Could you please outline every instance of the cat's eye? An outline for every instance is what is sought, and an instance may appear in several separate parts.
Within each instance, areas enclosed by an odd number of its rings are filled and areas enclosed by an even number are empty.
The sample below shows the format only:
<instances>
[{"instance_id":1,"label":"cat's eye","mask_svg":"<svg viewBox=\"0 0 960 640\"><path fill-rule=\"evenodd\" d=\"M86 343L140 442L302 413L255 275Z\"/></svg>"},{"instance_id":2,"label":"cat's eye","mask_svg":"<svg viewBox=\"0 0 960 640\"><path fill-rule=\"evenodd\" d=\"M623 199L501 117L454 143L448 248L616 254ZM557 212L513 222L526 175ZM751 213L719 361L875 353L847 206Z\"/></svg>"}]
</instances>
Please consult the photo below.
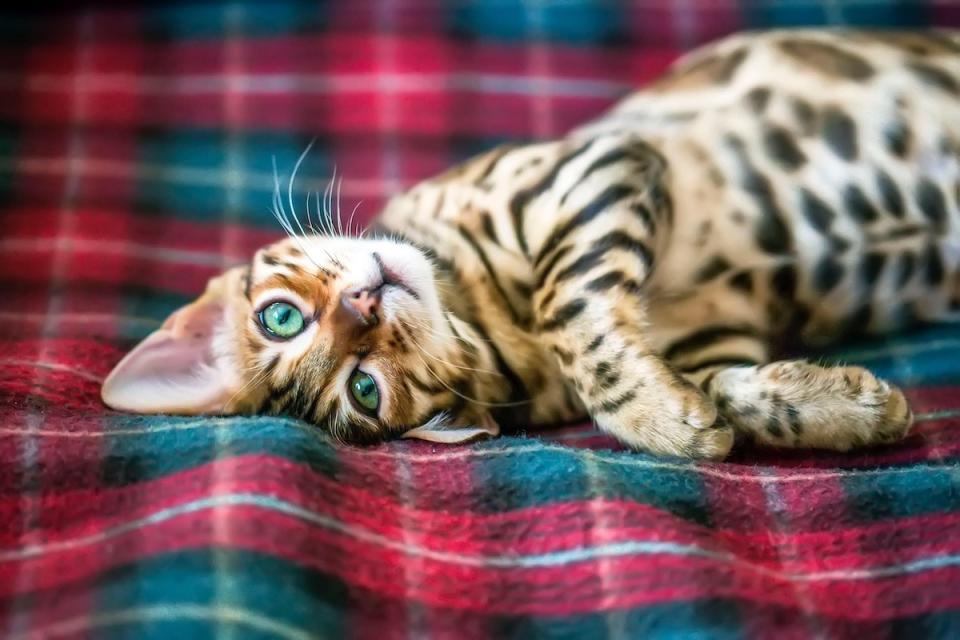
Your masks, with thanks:
<instances>
[{"instance_id":1,"label":"cat's eye","mask_svg":"<svg viewBox=\"0 0 960 640\"><path fill-rule=\"evenodd\" d=\"M273 302L260 311L259 316L260 324L272 335L284 339L289 339L299 334L303 329L305 324L303 316L300 310L292 304L285 302Z\"/></svg>"},{"instance_id":2,"label":"cat's eye","mask_svg":"<svg viewBox=\"0 0 960 640\"><path fill-rule=\"evenodd\" d=\"M352 374L349 381L349 390L353 398L362 410L371 415L375 415L380 403L380 394L376 383L372 376L357 369Z\"/></svg>"}]
</instances>

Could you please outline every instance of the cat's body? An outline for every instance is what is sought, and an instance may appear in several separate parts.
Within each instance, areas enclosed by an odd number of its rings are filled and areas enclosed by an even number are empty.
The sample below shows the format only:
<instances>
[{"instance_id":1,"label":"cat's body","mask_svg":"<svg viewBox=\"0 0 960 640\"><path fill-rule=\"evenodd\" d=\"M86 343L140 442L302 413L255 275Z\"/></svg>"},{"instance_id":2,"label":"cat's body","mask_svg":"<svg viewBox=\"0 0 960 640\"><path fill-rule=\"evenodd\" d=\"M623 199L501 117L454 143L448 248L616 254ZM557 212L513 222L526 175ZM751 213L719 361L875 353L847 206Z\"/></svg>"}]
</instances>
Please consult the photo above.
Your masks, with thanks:
<instances>
[{"instance_id":1,"label":"cat's body","mask_svg":"<svg viewBox=\"0 0 960 640\"><path fill-rule=\"evenodd\" d=\"M227 320L209 328L213 368L223 380L212 402L143 403L132 400L148 366L121 366L103 395L110 405L139 410L222 411L290 412L321 424L335 423L337 434L362 440L400 433L450 441L493 429L493 421L552 423L592 417L600 427L637 448L690 456L723 457L737 433L766 444L836 448L896 440L908 430L911 416L902 394L859 368L819 368L799 362L768 363L777 341L823 343L856 330L885 333L915 320L954 320L960 304L960 36L803 32L735 36L691 54L656 84L629 97L608 114L556 142L497 148L391 200L376 226L401 241L290 239L259 253L248 271L231 271L212 289L245 296L245 304L217 302ZM256 343L266 289L296 291L296 305L314 320L284 346ZM391 385L383 415L352 416L338 396L368 360L380 386ZM409 244L431 258L424 262Z\"/></svg>"}]
</instances>

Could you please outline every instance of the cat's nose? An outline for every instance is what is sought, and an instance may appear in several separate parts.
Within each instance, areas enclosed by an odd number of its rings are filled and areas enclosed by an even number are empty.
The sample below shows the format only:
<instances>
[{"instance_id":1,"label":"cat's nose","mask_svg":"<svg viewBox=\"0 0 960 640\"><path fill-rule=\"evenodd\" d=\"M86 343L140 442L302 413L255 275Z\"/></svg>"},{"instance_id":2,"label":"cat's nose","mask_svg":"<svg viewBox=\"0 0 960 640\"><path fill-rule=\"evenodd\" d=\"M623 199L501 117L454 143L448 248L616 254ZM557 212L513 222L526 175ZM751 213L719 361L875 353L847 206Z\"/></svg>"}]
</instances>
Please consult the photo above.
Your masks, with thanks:
<instances>
[{"instance_id":1,"label":"cat's nose","mask_svg":"<svg viewBox=\"0 0 960 640\"><path fill-rule=\"evenodd\" d=\"M370 327L376 325L379 320L378 316L381 297L380 287L375 288L360 288L344 291L341 296L341 305L345 310L348 318L363 327Z\"/></svg>"}]
</instances>

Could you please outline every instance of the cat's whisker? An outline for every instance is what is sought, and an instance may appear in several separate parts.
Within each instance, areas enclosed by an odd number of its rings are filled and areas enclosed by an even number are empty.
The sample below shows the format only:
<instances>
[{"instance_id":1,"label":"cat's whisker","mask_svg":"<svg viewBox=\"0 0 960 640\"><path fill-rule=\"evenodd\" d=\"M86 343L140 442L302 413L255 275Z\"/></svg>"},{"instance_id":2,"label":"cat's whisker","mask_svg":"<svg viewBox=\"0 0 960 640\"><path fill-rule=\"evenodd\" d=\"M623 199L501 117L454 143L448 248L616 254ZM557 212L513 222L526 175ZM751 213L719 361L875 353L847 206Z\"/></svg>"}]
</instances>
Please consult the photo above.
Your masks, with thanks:
<instances>
[{"instance_id":1,"label":"cat's whisker","mask_svg":"<svg viewBox=\"0 0 960 640\"><path fill-rule=\"evenodd\" d=\"M324 219L325 225L328 229L331 237L335 237L336 233L332 221L332 207L333 189L336 178L336 173L337 169L334 165L332 176L325 189L322 214Z\"/></svg>"},{"instance_id":2,"label":"cat's whisker","mask_svg":"<svg viewBox=\"0 0 960 640\"><path fill-rule=\"evenodd\" d=\"M452 332L448 334L444 334L440 332L435 328L431 326L426 322L413 320L408 320L407 324L424 331L431 333L433 336L446 339L453 339L464 343L471 346L475 346L471 341Z\"/></svg>"},{"instance_id":3,"label":"cat's whisker","mask_svg":"<svg viewBox=\"0 0 960 640\"><path fill-rule=\"evenodd\" d=\"M494 370L471 367L463 365L459 365L439 357L431 353L414 337L415 335L410 329L418 327L424 330L434 333L437 337L446 338L452 337L456 338L458 336L448 336L438 333L434 329L421 325L417 325L412 322L400 320L400 324L402 325L410 332L412 340L422 353L435 360L451 367L475 372L491 374L500 377L504 377L501 372Z\"/></svg>"},{"instance_id":4,"label":"cat's whisker","mask_svg":"<svg viewBox=\"0 0 960 640\"><path fill-rule=\"evenodd\" d=\"M358 232L355 232L353 227L354 217L358 209L362 203L362 200L356 204L351 213L349 218L347 227L348 235L352 236L356 235L362 239L362 234Z\"/></svg>"},{"instance_id":5,"label":"cat's whisker","mask_svg":"<svg viewBox=\"0 0 960 640\"><path fill-rule=\"evenodd\" d=\"M293 197L293 187L300 167L315 143L315 139L309 143L296 162L288 180L288 187L287 192L291 215L299 228L303 236L307 235L296 213Z\"/></svg>"},{"instance_id":6,"label":"cat's whisker","mask_svg":"<svg viewBox=\"0 0 960 640\"><path fill-rule=\"evenodd\" d=\"M315 230L312 225L310 204L310 200L312 192L309 190L307 190L306 197L305 208L307 219L307 227L313 235L317 235Z\"/></svg>"},{"instance_id":7,"label":"cat's whisker","mask_svg":"<svg viewBox=\"0 0 960 640\"><path fill-rule=\"evenodd\" d=\"M341 176L337 184L336 199L336 213L338 230L341 237L344 235L343 224L341 212L341 193L343 178Z\"/></svg>"},{"instance_id":8,"label":"cat's whisker","mask_svg":"<svg viewBox=\"0 0 960 640\"><path fill-rule=\"evenodd\" d=\"M330 270L323 267L316 261L311 253L296 233L283 206L279 175L277 168L275 155L272 160L274 183L274 205L272 210L276 218L289 237L295 242L301 251L320 272L332 277ZM292 182L291 180L290 199L292 204ZM327 254L331 261L336 262L331 257Z\"/></svg>"},{"instance_id":9,"label":"cat's whisker","mask_svg":"<svg viewBox=\"0 0 960 640\"><path fill-rule=\"evenodd\" d=\"M440 376L435 372L419 353L417 355L424 367L440 384L453 394L469 402L483 406L496 407L503 407L530 404L532 400L519 401L503 403L499 403L483 401L463 394L454 389ZM423 351L416 342L415 344L421 352Z\"/></svg>"},{"instance_id":10,"label":"cat's whisker","mask_svg":"<svg viewBox=\"0 0 960 640\"><path fill-rule=\"evenodd\" d=\"M261 382L268 377L269 371L266 364L259 366L255 366L247 369L247 371L258 371L248 382L243 385L225 402L221 408L221 411L226 411L227 406L233 403L234 400L252 386Z\"/></svg>"}]
</instances>

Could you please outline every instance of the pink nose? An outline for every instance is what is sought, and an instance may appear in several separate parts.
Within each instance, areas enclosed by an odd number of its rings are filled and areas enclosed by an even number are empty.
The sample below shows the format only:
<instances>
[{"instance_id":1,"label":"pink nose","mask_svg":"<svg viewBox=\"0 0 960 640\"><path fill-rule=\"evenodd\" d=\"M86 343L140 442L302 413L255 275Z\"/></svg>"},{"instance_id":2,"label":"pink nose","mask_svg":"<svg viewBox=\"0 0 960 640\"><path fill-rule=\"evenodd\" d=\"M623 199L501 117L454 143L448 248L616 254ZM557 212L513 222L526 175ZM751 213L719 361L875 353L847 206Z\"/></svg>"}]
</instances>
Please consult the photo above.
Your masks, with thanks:
<instances>
[{"instance_id":1,"label":"pink nose","mask_svg":"<svg viewBox=\"0 0 960 640\"><path fill-rule=\"evenodd\" d=\"M344 292L341 297L341 304L348 311L347 315L363 326L371 326L377 324L380 301L380 289L356 289Z\"/></svg>"}]
</instances>

